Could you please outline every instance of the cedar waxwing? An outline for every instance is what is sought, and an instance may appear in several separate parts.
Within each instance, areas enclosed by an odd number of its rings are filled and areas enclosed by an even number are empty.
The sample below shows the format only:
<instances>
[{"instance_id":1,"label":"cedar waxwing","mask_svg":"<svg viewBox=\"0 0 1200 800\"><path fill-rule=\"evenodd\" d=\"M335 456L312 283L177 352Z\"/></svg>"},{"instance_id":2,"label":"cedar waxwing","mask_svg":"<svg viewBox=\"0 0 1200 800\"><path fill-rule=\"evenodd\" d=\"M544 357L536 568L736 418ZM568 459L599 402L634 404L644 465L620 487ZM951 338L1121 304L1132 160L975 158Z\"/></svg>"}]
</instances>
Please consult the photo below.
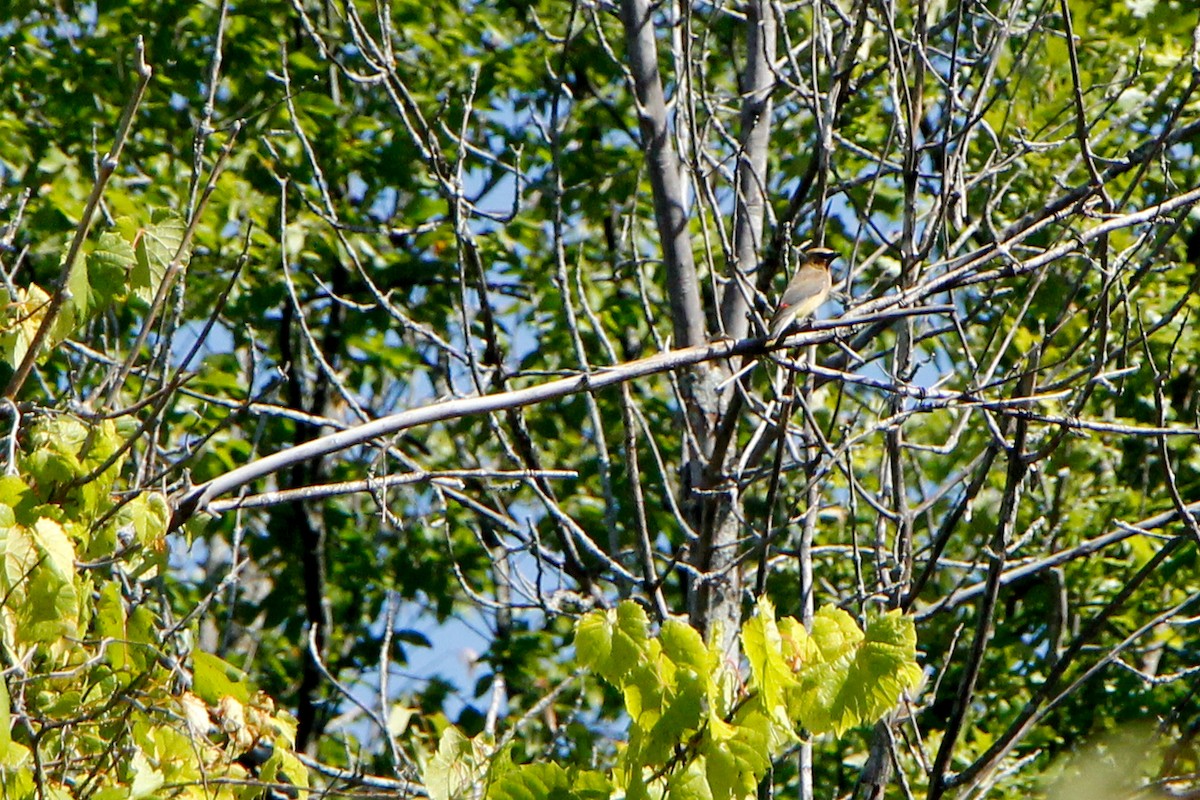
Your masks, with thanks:
<instances>
[{"instance_id":1,"label":"cedar waxwing","mask_svg":"<svg viewBox=\"0 0 1200 800\"><path fill-rule=\"evenodd\" d=\"M813 247L804 252L801 265L783 292L777 308L770 321L767 345L772 344L785 335L795 322L802 320L815 312L828 298L832 285L830 264L840 256L836 251L821 247Z\"/></svg>"}]
</instances>

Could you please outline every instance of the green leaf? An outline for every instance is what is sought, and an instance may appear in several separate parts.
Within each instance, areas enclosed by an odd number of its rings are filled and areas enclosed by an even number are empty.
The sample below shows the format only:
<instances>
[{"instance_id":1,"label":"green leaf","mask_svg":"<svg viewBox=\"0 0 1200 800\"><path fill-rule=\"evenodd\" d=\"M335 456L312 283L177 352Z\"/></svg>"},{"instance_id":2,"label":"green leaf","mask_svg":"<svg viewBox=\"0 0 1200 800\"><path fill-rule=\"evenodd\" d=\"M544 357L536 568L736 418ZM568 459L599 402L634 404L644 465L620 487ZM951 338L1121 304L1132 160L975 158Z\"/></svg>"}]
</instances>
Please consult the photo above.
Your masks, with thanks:
<instances>
[{"instance_id":1,"label":"green leaf","mask_svg":"<svg viewBox=\"0 0 1200 800\"><path fill-rule=\"evenodd\" d=\"M36 503L36 498L33 498L31 488L18 476L2 476L0 480L0 533L17 522L18 514L22 510ZM31 522L35 517L23 521Z\"/></svg>"},{"instance_id":2,"label":"green leaf","mask_svg":"<svg viewBox=\"0 0 1200 800\"><path fill-rule=\"evenodd\" d=\"M144 227L136 237L134 249L136 265L131 274L131 285L136 295L147 303L152 303L168 267L179 251L186 228L182 218L166 210L158 209L153 215L151 224ZM186 267L189 255L185 253L181 255L181 267Z\"/></svg>"},{"instance_id":3,"label":"green leaf","mask_svg":"<svg viewBox=\"0 0 1200 800\"><path fill-rule=\"evenodd\" d=\"M41 518L33 525L32 532L37 548L44 556L43 563L61 583L72 584L75 573L75 553L73 544L66 534L61 524L50 518Z\"/></svg>"},{"instance_id":4,"label":"green leaf","mask_svg":"<svg viewBox=\"0 0 1200 800\"><path fill-rule=\"evenodd\" d=\"M476 741L469 739L451 725L441 735L437 752L430 760L422 777L431 800L453 800L482 783L488 760Z\"/></svg>"},{"instance_id":5,"label":"green leaf","mask_svg":"<svg viewBox=\"0 0 1200 800\"><path fill-rule=\"evenodd\" d=\"M193 654L194 681L193 692L211 706L216 706L223 697L230 696L244 705L250 703L250 697L254 690L245 672L214 655L196 650Z\"/></svg>"},{"instance_id":6,"label":"green leaf","mask_svg":"<svg viewBox=\"0 0 1200 800\"><path fill-rule=\"evenodd\" d=\"M157 649L156 620L153 613L143 605L136 606L128 616L119 583L107 582L100 590L94 616L97 635L111 640L105 651L106 660L116 673L128 673L121 678L127 683L135 674L143 671L149 664L153 663Z\"/></svg>"},{"instance_id":7,"label":"green leaf","mask_svg":"<svg viewBox=\"0 0 1200 800\"><path fill-rule=\"evenodd\" d=\"M115 672L121 672L130 669L128 639L125 608L119 583L109 582L101 589L97 603L94 619L97 635L107 639L112 639L105 651L106 660Z\"/></svg>"},{"instance_id":8,"label":"green leaf","mask_svg":"<svg viewBox=\"0 0 1200 800\"><path fill-rule=\"evenodd\" d=\"M704 687L698 675L690 672L680 676L680 681L668 698L666 704L646 739L643 758L646 763L656 765L665 763L677 747L699 729L703 716Z\"/></svg>"},{"instance_id":9,"label":"green leaf","mask_svg":"<svg viewBox=\"0 0 1200 800\"><path fill-rule=\"evenodd\" d=\"M664 652L675 664L688 667L702 674L713 668L713 658L697 630L682 620L675 618L668 618L662 625L660 637Z\"/></svg>"},{"instance_id":10,"label":"green leaf","mask_svg":"<svg viewBox=\"0 0 1200 800\"><path fill-rule=\"evenodd\" d=\"M28 472L43 496L47 496L53 486L70 482L75 478L83 475L85 471L80 454L88 440L89 428L74 417L61 416L38 424L29 432L28 453L22 460L21 467Z\"/></svg>"},{"instance_id":11,"label":"green leaf","mask_svg":"<svg viewBox=\"0 0 1200 800\"><path fill-rule=\"evenodd\" d=\"M865 635L845 611L827 608L821 610L814 621L812 637L816 658L802 665L799 671L800 688L793 696L792 711L811 732L833 731L837 736L857 725L876 721L894 707L903 691L916 685L922 675L915 657L916 636L912 620L897 611L873 618Z\"/></svg>"},{"instance_id":12,"label":"green leaf","mask_svg":"<svg viewBox=\"0 0 1200 800\"><path fill-rule=\"evenodd\" d=\"M129 504L131 515L131 522L138 542L152 551L161 551L164 547L164 539L170 517L170 513L165 496L159 492L143 492L134 498Z\"/></svg>"},{"instance_id":13,"label":"green leaf","mask_svg":"<svg viewBox=\"0 0 1200 800\"><path fill-rule=\"evenodd\" d=\"M87 273L90 279L91 307L95 309L108 308L116 299L124 296L127 290L129 276L137 266L137 259L133 248L125 238L116 232L108 231L101 234L96 245L87 257Z\"/></svg>"},{"instance_id":14,"label":"green leaf","mask_svg":"<svg viewBox=\"0 0 1200 800\"><path fill-rule=\"evenodd\" d=\"M132 774L132 781L129 791L129 800L141 800L141 798L155 796L159 789L164 785L165 779L161 772L154 768L143 752L139 749L134 752L126 765Z\"/></svg>"},{"instance_id":15,"label":"green leaf","mask_svg":"<svg viewBox=\"0 0 1200 800\"><path fill-rule=\"evenodd\" d=\"M615 686L620 686L626 674L648 654L649 644L648 634L649 622L644 610L633 601L623 601L614 609L592 612L582 618L576 627L575 645L578 661L584 666L591 668Z\"/></svg>"},{"instance_id":16,"label":"green leaf","mask_svg":"<svg viewBox=\"0 0 1200 800\"><path fill-rule=\"evenodd\" d=\"M281 747L275 747L266 762L260 767L259 776L262 781L268 783L285 783L305 789L310 787L308 770L298 758L286 749Z\"/></svg>"},{"instance_id":17,"label":"green leaf","mask_svg":"<svg viewBox=\"0 0 1200 800\"><path fill-rule=\"evenodd\" d=\"M760 692L764 707L769 708L783 704L785 690L795 685L796 681L793 672L784 655L784 642L776 623L773 605L765 597L760 599L754 616L743 626L742 637L743 646L751 668L751 688Z\"/></svg>"},{"instance_id":18,"label":"green leaf","mask_svg":"<svg viewBox=\"0 0 1200 800\"><path fill-rule=\"evenodd\" d=\"M719 746L705 747L704 754L705 777L709 788L708 794L715 800L731 800L743 796L740 790L741 782L736 757L729 749Z\"/></svg>"},{"instance_id":19,"label":"green leaf","mask_svg":"<svg viewBox=\"0 0 1200 800\"><path fill-rule=\"evenodd\" d=\"M11 297L7 291L3 292L6 307L0 332L0 346L5 362L15 368L23 359L44 317L50 296L36 284L32 284L26 289L16 288L16 297ZM44 347L38 358L39 363L48 357L48 349Z\"/></svg>"},{"instance_id":20,"label":"green leaf","mask_svg":"<svg viewBox=\"0 0 1200 800\"><path fill-rule=\"evenodd\" d=\"M0 750L0 797L22 800L35 797L31 751L19 744L12 743L4 750Z\"/></svg>"},{"instance_id":21,"label":"green leaf","mask_svg":"<svg viewBox=\"0 0 1200 800\"><path fill-rule=\"evenodd\" d=\"M814 616L811 633L811 637L825 663L830 663L851 653L856 646L864 640L864 634L852 616L842 609L826 607L819 610Z\"/></svg>"},{"instance_id":22,"label":"green leaf","mask_svg":"<svg viewBox=\"0 0 1200 800\"><path fill-rule=\"evenodd\" d=\"M622 691L627 711L634 722L645 729L651 728L657 720L664 705L666 688L656 665L649 663L640 663L627 672L622 682Z\"/></svg>"},{"instance_id":23,"label":"green leaf","mask_svg":"<svg viewBox=\"0 0 1200 800\"><path fill-rule=\"evenodd\" d=\"M600 773L588 770L566 769L554 763L545 762L521 766L509 771L488 787L487 800L573 800L608 800L612 793L612 786L608 779Z\"/></svg>"},{"instance_id":24,"label":"green leaf","mask_svg":"<svg viewBox=\"0 0 1200 800\"><path fill-rule=\"evenodd\" d=\"M155 615L144 603L134 607L127 620L126 629L129 645L128 653L130 661L136 671L144 670L155 661L159 645L157 632L159 625Z\"/></svg>"},{"instance_id":25,"label":"green leaf","mask_svg":"<svg viewBox=\"0 0 1200 800\"><path fill-rule=\"evenodd\" d=\"M16 525L9 529L5 540L4 567L7 584L11 590L4 607L13 614L18 642L46 642L77 635L78 600L74 584L74 547L58 522L42 517L29 527Z\"/></svg>"},{"instance_id":26,"label":"green leaf","mask_svg":"<svg viewBox=\"0 0 1200 800\"><path fill-rule=\"evenodd\" d=\"M702 755L695 759L691 760L684 769L671 775L668 783L667 794L668 800L712 800L712 792L706 778L706 760Z\"/></svg>"}]
</instances>

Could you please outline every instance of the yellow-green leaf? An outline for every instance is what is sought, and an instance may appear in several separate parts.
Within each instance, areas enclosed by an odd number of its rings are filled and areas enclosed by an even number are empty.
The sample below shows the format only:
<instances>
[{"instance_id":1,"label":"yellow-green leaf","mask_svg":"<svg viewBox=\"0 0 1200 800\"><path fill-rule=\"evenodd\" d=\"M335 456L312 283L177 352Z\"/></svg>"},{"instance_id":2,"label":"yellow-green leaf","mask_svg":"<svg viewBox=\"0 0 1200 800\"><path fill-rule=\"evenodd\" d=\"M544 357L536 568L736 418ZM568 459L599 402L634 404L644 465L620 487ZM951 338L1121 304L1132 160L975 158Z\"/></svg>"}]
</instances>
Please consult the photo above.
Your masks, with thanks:
<instances>
[{"instance_id":1,"label":"yellow-green leaf","mask_svg":"<svg viewBox=\"0 0 1200 800\"><path fill-rule=\"evenodd\" d=\"M193 655L194 678L193 691L206 702L213 706L217 705L223 697L231 697L243 704L249 703L253 689L245 672L214 655L197 650Z\"/></svg>"}]
</instances>

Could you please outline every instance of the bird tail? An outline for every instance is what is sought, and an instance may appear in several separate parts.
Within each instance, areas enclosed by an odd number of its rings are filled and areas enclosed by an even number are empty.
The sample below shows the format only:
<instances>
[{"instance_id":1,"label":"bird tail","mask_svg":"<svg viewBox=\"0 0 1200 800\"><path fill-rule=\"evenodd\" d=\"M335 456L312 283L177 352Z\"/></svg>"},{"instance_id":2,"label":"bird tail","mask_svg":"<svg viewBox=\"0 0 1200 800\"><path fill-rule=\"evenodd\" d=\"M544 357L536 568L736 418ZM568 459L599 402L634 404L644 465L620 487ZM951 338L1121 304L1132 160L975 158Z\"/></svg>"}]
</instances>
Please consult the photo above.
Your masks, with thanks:
<instances>
[{"instance_id":1,"label":"bird tail","mask_svg":"<svg viewBox=\"0 0 1200 800\"><path fill-rule=\"evenodd\" d=\"M795 317L785 313L783 314L778 314L770 321L767 342L768 345L772 344L779 340L788 329Z\"/></svg>"}]
</instances>

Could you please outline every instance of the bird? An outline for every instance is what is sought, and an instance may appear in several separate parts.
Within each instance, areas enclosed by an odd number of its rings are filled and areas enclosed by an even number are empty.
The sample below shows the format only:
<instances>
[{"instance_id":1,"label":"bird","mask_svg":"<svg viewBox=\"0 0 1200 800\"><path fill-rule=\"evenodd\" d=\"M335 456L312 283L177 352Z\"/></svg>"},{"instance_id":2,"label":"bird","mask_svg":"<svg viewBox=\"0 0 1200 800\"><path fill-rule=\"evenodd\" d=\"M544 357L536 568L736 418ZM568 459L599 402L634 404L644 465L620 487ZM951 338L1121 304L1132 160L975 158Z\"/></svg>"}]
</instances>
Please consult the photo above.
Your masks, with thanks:
<instances>
[{"instance_id":1,"label":"bird","mask_svg":"<svg viewBox=\"0 0 1200 800\"><path fill-rule=\"evenodd\" d=\"M801 265L786 287L769 324L768 345L776 343L797 322L813 314L828 298L832 285L830 266L840 255L837 251L822 247L812 247L803 253Z\"/></svg>"}]
</instances>

